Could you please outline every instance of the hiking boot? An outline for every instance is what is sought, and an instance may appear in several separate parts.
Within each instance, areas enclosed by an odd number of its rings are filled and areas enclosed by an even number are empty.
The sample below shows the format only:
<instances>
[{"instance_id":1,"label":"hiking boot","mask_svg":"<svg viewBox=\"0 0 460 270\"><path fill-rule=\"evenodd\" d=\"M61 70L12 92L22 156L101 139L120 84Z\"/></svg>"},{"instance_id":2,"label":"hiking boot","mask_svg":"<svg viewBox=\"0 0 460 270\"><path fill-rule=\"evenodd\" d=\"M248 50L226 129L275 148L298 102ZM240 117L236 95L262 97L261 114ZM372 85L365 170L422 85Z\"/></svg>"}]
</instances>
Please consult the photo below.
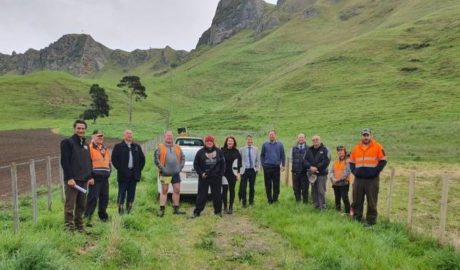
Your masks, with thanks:
<instances>
[{"instance_id":1,"label":"hiking boot","mask_svg":"<svg viewBox=\"0 0 460 270\"><path fill-rule=\"evenodd\" d=\"M185 212L181 211L180 211L178 206L175 206L174 209L173 214L176 215L182 215L186 214Z\"/></svg>"},{"instance_id":2,"label":"hiking boot","mask_svg":"<svg viewBox=\"0 0 460 270\"><path fill-rule=\"evenodd\" d=\"M233 213L233 209L231 208L230 207L227 213L227 214L232 215Z\"/></svg>"},{"instance_id":3,"label":"hiking boot","mask_svg":"<svg viewBox=\"0 0 460 270\"><path fill-rule=\"evenodd\" d=\"M158 217L162 218L164 215L165 214L165 210L164 209L160 209L157 215Z\"/></svg>"},{"instance_id":4,"label":"hiking boot","mask_svg":"<svg viewBox=\"0 0 460 270\"><path fill-rule=\"evenodd\" d=\"M132 203L128 204L127 209L127 214L130 214L132 211L132 204L130 204Z\"/></svg>"},{"instance_id":5,"label":"hiking boot","mask_svg":"<svg viewBox=\"0 0 460 270\"><path fill-rule=\"evenodd\" d=\"M188 219L194 219L200 217L200 213L193 213L193 215L188 217Z\"/></svg>"},{"instance_id":6,"label":"hiking boot","mask_svg":"<svg viewBox=\"0 0 460 270\"><path fill-rule=\"evenodd\" d=\"M118 210L119 215L123 215L124 214L124 210L123 205L119 205Z\"/></svg>"},{"instance_id":7,"label":"hiking boot","mask_svg":"<svg viewBox=\"0 0 460 270\"><path fill-rule=\"evenodd\" d=\"M86 227L91 227L89 228L93 227L93 225L90 219L88 219L85 224Z\"/></svg>"}]
</instances>

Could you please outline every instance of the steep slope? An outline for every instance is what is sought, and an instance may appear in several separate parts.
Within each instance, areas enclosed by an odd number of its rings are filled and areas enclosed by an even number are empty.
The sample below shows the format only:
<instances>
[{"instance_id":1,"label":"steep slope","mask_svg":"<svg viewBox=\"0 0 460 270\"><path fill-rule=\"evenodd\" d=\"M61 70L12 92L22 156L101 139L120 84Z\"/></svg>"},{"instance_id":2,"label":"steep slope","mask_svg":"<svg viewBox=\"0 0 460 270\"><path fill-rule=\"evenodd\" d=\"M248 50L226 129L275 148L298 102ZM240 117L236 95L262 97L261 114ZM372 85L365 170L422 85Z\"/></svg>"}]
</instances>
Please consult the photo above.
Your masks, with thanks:
<instances>
[{"instance_id":1,"label":"steep slope","mask_svg":"<svg viewBox=\"0 0 460 270\"><path fill-rule=\"evenodd\" d=\"M305 1L303 7L317 10L317 16L307 17L301 12L282 26L261 39L255 38L252 31L243 32L223 43L205 52L195 59L183 65L173 73L159 80L157 96L173 91L207 104L196 109L195 117L176 115L177 123L185 122L196 127L226 127L230 129L246 129L265 130L275 126L282 136L291 136L300 131L324 134L326 142L333 144L340 143L350 145L355 142L360 128L364 126L374 127L379 138L388 145L388 152L399 159L416 160L458 160L459 148L445 145L460 145L460 141L454 135L460 131L459 119L460 111L459 75L458 22L460 7L457 1L446 1L434 3L430 1L315 1ZM287 1L283 4L294 4L299 1ZM173 83L167 83L172 78Z\"/></svg>"},{"instance_id":2,"label":"steep slope","mask_svg":"<svg viewBox=\"0 0 460 270\"><path fill-rule=\"evenodd\" d=\"M126 70L115 64L109 65L90 79L74 79L87 85L95 81L107 89L114 98L114 114L110 118L101 120L99 124L108 129L117 128L125 123L126 103L115 84L125 74L136 74L141 76L148 90L149 99L136 105L137 129L147 131L146 135L168 127L187 126L198 132L217 131L221 133L240 131L244 133L277 128L281 137L290 143L297 132L304 131L309 136L315 133L321 134L328 145L343 144L350 146L356 141L360 127L373 127L379 139L385 144L390 155L395 159L458 162L460 140L456 134L460 131L459 112L460 96L460 76L459 26L460 4L454 0L438 2L423 0L398 1L344 0L285 0L270 8L263 16L277 18L283 23L276 28L259 35L256 28L242 29L220 43L199 48L188 55L187 61L163 74L152 70L150 61ZM0 79L4 95L13 89L17 92L27 91L24 84L10 89L11 79L7 76ZM60 122L69 121L75 114L63 114ZM35 114L23 114L22 118L34 119ZM77 101L73 106L75 111L82 110ZM16 121L13 126L20 127L24 126L22 121ZM11 129L3 119L0 127ZM40 123L55 123L54 117ZM46 87L37 86L44 91Z\"/></svg>"}]
</instances>

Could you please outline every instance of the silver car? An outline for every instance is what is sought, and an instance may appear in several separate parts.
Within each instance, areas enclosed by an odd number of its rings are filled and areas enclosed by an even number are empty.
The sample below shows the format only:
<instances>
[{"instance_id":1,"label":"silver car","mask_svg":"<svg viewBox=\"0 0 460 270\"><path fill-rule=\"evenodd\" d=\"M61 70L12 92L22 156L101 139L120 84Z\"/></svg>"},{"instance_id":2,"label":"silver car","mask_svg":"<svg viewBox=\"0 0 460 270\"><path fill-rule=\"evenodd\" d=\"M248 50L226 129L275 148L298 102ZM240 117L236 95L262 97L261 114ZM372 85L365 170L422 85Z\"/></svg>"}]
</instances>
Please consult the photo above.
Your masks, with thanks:
<instances>
[{"instance_id":1,"label":"silver car","mask_svg":"<svg viewBox=\"0 0 460 270\"><path fill-rule=\"evenodd\" d=\"M196 195L198 191L198 176L193 167L193 165L196 153L202 148L204 144L202 138L188 137L178 137L176 140L176 144L180 145L183 152L185 156L185 163L184 167L180 173L181 183L181 194L190 195ZM161 193L161 183L157 174L158 193ZM170 185L168 191L169 194L172 194L172 185Z\"/></svg>"}]
</instances>

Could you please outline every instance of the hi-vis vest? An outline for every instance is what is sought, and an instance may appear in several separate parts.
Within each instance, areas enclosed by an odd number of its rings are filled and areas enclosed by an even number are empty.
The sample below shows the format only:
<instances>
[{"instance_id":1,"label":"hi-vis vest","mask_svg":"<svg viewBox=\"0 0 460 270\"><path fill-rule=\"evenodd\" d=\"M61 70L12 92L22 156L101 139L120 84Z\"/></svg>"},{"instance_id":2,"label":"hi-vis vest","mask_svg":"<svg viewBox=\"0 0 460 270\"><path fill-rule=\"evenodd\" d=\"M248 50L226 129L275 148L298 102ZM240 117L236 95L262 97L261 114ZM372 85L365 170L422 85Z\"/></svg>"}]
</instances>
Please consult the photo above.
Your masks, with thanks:
<instances>
[{"instance_id":1,"label":"hi-vis vest","mask_svg":"<svg viewBox=\"0 0 460 270\"><path fill-rule=\"evenodd\" d=\"M367 145L360 143L355 146L350 155L350 162L355 164L356 168L366 167L369 168L376 168L380 160L386 160L386 156L382 146L375 140L371 140L371 142Z\"/></svg>"},{"instance_id":2,"label":"hi-vis vest","mask_svg":"<svg viewBox=\"0 0 460 270\"><path fill-rule=\"evenodd\" d=\"M111 165L110 167L111 157L108 149L104 147L104 149L103 150L101 146L94 145L96 144L91 144L90 149L90 154L92 162L92 171L94 175L105 176L109 176L111 172Z\"/></svg>"},{"instance_id":3,"label":"hi-vis vest","mask_svg":"<svg viewBox=\"0 0 460 270\"><path fill-rule=\"evenodd\" d=\"M166 145L164 144L160 144L158 145L159 155L159 161L162 166L166 166L166 158L168 150ZM176 155L177 161L180 162L181 160L181 149L175 144L173 144L172 148L173 148Z\"/></svg>"},{"instance_id":4,"label":"hi-vis vest","mask_svg":"<svg viewBox=\"0 0 460 270\"><path fill-rule=\"evenodd\" d=\"M347 167L347 163L346 159L342 160L336 160L333 165L334 178L338 180L341 179ZM349 182L350 182L350 175L348 175L348 176L345 180Z\"/></svg>"}]
</instances>

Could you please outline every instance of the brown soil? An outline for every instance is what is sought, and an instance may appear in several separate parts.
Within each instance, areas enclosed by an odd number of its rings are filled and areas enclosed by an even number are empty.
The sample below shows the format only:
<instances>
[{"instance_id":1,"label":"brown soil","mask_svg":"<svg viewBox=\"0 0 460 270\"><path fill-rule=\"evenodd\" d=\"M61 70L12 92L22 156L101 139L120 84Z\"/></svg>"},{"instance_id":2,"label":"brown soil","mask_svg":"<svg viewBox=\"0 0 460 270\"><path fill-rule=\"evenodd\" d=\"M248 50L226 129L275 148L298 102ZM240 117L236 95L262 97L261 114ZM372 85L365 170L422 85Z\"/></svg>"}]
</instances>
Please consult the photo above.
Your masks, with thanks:
<instances>
[{"instance_id":1,"label":"brown soil","mask_svg":"<svg viewBox=\"0 0 460 270\"><path fill-rule=\"evenodd\" d=\"M58 157L60 153L60 141L66 137L55 134L49 129L40 129L38 130L27 130L5 131L0 131L0 149L2 149L0 157L0 200L9 200L11 195L11 170L9 166L12 162L17 162L18 185L18 189L20 193L26 192L30 190L30 177L29 160L35 159L36 176L38 185L42 185L46 183L46 160L47 156L51 156L51 169L52 183L60 183L59 170L60 166ZM113 145L115 140L108 141L109 147Z\"/></svg>"}]
</instances>

